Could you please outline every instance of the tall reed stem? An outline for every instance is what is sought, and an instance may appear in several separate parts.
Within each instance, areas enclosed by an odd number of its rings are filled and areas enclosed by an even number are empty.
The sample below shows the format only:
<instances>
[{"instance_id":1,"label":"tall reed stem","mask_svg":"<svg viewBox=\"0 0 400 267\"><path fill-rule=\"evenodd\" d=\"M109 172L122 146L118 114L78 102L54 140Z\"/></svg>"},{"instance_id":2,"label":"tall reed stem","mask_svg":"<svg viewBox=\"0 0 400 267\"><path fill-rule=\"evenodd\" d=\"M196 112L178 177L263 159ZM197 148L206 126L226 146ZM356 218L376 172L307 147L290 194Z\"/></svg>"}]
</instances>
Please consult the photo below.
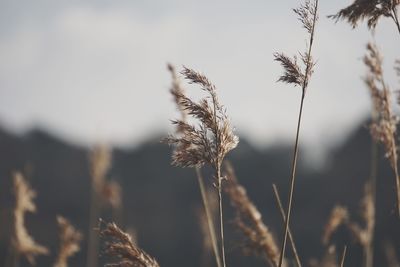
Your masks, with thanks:
<instances>
[{"instance_id":1,"label":"tall reed stem","mask_svg":"<svg viewBox=\"0 0 400 267\"><path fill-rule=\"evenodd\" d=\"M280 211L281 217L282 215L282 219L285 223L286 217L284 210L279 193L277 186L274 183L273 185L273 189L277 204ZM297 250L292 233L289 226L288 232L289 238L289 239L291 243L292 249L295 257L296 263L298 267L302 267L302 265Z\"/></svg>"},{"instance_id":2,"label":"tall reed stem","mask_svg":"<svg viewBox=\"0 0 400 267\"><path fill-rule=\"evenodd\" d=\"M345 246L341 257L340 267L344 267L344 264L347 251L347 246Z\"/></svg>"},{"instance_id":3,"label":"tall reed stem","mask_svg":"<svg viewBox=\"0 0 400 267\"><path fill-rule=\"evenodd\" d=\"M222 266L225 267L226 267L225 253L224 240L224 234L223 215L222 196L222 179L221 174L220 165L218 162L217 165L216 173L217 179L217 185L218 195L219 209L220 229L221 252L222 262Z\"/></svg>"},{"instance_id":4,"label":"tall reed stem","mask_svg":"<svg viewBox=\"0 0 400 267\"><path fill-rule=\"evenodd\" d=\"M99 200L97 194L93 185L91 187L91 196L90 209L89 226L88 239L87 258L87 262L86 267L95 267L99 264L97 264L98 252L98 236L94 229L99 216L99 208L98 204Z\"/></svg>"},{"instance_id":5,"label":"tall reed stem","mask_svg":"<svg viewBox=\"0 0 400 267\"><path fill-rule=\"evenodd\" d=\"M318 4L318 0L316 0L315 3L313 16L310 31L309 29L310 36L307 54L306 55L306 60L305 62L306 68L302 85L302 91L300 107L297 125L297 129L296 134L291 171L290 185L290 189L288 193L287 212L285 223L285 228L282 243L279 264L278 266L281 267L283 262L287 240L289 226L291 215L293 194L294 190L296 169L297 165L298 148L299 144L299 137L301 122L304 100L309 80L312 70L313 64L311 56L312 49L314 38L315 27L318 16L317 17Z\"/></svg>"},{"instance_id":6,"label":"tall reed stem","mask_svg":"<svg viewBox=\"0 0 400 267\"><path fill-rule=\"evenodd\" d=\"M221 261L220 254L218 248L215 227L213 219L213 217L208 200L206 189L200 168L196 167L195 169L201 193L203 203L206 215L206 217L210 234L210 236L216 261L218 267L221 267Z\"/></svg>"},{"instance_id":7,"label":"tall reed stem","mask_svg":"<svg viewBox=\"0 0 400 267\"><path fill-rule=\"evenodd\" d=\"M278 266L281 267L283 262L287 240L289 226L291 214L292 206L292 202L294 190L297 161L298 154L299 136L303 107L305 95L305 91L303 89L301 100L298 120L297 127L295 142L293 155L293 159L291 169L290 189L288 195L287 211L287 215L285 221L284 237L283 237L280 255L279 264Z\"/></svg>"},{"instance_id":8,"label":"tall reed stem","mask_svg":"<svg viewBox=\"0 0 400 267\"><path fill-rule=\"evenodd\" d=\"M376 185L377 181L378 163L378 145L373 139L372 142L371 147L370 172L370 176L369 181L371 185L374 209L376 212ZM374 251L374 243L375 223L372 230L372 234L370 242L364 252L365 256L364 254L365 267L373 267ZM372 120L377 120L378 116L377 111L373 109L372 114Z\"/></svg>"}]
</instances>

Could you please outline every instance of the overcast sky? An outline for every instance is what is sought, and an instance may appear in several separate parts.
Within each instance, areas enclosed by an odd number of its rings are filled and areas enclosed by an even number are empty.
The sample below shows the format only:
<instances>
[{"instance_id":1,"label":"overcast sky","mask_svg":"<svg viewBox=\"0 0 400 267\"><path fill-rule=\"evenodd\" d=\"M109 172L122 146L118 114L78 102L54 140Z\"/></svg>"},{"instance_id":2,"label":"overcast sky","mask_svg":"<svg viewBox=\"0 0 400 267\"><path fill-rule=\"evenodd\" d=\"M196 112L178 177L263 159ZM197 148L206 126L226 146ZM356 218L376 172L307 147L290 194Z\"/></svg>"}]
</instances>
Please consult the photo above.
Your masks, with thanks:
<instances>
[{"instance_id":1,"label":"overcast sky","mask_svg":"<svg viewBox=\"0 0 400 267\"><path fill-rule=\"evenodd\" d=\"M251 137L255 144L269 144L294 138L301 89L275 82L283 70L273 59L273 53L279 50L291 55L304 49L306 36L291 9L298 6L300 2L292 0L278 1L257 0L251 1L137 0L116 1L48 0L24 1L0 0L0 124L18 132L37 126L44 127L72 141L80 143L103 141L119 144L136 143L164 131L172 131L168 120L176 117L177 113L168 92L170 78L166 68L166 61L178 66L185 65L205 73L217 86L221 102L225 105L233 123L240 134ZM361 59L365 51L364 46L371 37L364 24L355 30L342 21L336 24L325 17L348 4L349 0L324 1L320 0L320 20L317 26L314 55L318 62L306 99L302 135L304 142L325 146L349 133L368 114L370 105L368 94L361 80L365 70ZM385 74L392 87L399 86L393 71L394 58L400 58L400 39L391 21L385 19L378 26L375 37L385 56ZM190 87L190 95L198 90Z\"/></svg>"}]
</instances>

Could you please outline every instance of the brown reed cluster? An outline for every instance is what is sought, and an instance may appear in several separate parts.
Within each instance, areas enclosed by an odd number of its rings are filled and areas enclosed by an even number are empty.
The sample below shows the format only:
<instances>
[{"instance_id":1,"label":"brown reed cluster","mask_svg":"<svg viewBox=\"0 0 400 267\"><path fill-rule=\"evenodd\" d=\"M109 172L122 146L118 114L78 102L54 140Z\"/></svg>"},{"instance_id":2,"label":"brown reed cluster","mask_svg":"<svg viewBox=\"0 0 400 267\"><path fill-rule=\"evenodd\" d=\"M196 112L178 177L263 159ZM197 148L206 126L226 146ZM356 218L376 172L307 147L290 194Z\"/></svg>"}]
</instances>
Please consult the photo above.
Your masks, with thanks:
<instances>
[{"instance_id":1,"label":"brown reed cluster","mask_svg":"<svg viewBox=\"0 0 400 267\"><path fill-rule=\"evenodd\" d=\"M185 67L181 74L191 83L200 85L202 90L206 92L209 97L201 99L198 103L192 100L181 91L175 90L172 93L180 107L195 119L199 121L198 127L194 126L183 120L175 120L171 122L179 128L180 137L170 136L164 140L166 143L176 146L172 156L172 164L176 166L185 167L199 167L207 163L217 169L222 162L226 154L237 146L238 142L238 138L234 133L229 120L223 107L218 100L215 86L203 75L191 69Z\"/></svg>"},{"instance_id":2,"label":"brown reed cluster","mask_svg":"<svg viewBox=\"0 0 400 267\"><path fill-rule=\"evenodd\" d=\"M68 220L61 216L57 216L57 220L60 231L60 247L59 251L54 267L68 267L68 259L78 252L79 252L80 248L79 244L82 239L82 234L77 230L74 227Z\"/></svg>"},{"instance_id":3,"label":"brown reed cluster","mask_svg":"<svg viewBox=\"0 0 400 267\"><path fill-rule=\"evenodd\" d=\"M16 257L23 256L28 260L30 264L35 265L36 257L40 255L47 255L49 252L47 248L37 243L33 238L28 232L25 226L25 214L29 212L33 213L37 211L35 203L32 201L36 196L36 192L30 188L29 184L26 181L21 173L17 172L13 176L14 186L14 191L16 203L15 202L14 217L14 230L13 245L16 253Z\"/></svg>"},{"instance_id":4,"label":"brown reed cluster","mask_svg":"<svg viewBox=\"0 0 400 267\"><path fill-rule=\"evenodd\" d=\"M117 263L111 263L104 265L107 267L159 267L159 265L155 258L154 258L149 255L144 251L135 245L132 240L130 235L121 230L115 223L106 223L104 229L100 229L100 236L108 240L105 244L105 248L104 252L109 256L117 259ZM100 221L100 228L102 228L103 221Z\"/></svg>"},{"instance_id":5,"label":"brown reed cluster","mask_svg":"<svg viewBox=\"0 0 400 267\"><path fill-rule=\"evenodd\" d=\"M306 29L309 35L309 41L306 48L306 51L302 53L299 53L302 66L299 65L298 60L296 55L292 58L288 56L283 53L274 53L275 61L281 62L280 63L284 69L284 74L277 80L279 81L301 87L304 94L305 92L312 74L315 63L311 55L311 51L314 38L314 34L316 22L318 19L318 15L317 11L318 7L318 1L309 2L308 0L298 8L292 10L298 15L299 20L304 28Z\"/></svg>"},{"instance_id":6,"label":"brown reed cluster","mask_svg":"<svg viewBox=\"0 0 400 267\"><path fill-rule=\"evenodd\" d=\"M234 221L236 226L246 239L246 243L245 252L263 256L271 266L277 266L279 261L279 248L274 237L262 220L261 214L247 195L245 188L238 183L237 179L232 166L230 164L226 164L226 176L228 181L224 189L225 193L229 196L231 205L235 208L236 213L236 217Z\"/></svg>"},{"instance_id":7,"label":"brown reed cluster","mask_svg":"<svg viewBox=\"0 0 400 267\"><path fill-rule=\"evenodd\" d=\"M392 112L391 97L391 93L383 78L382 63L382 58L376 45L369 43L367 46L367 53L364 57L364 62L368 70L367 76L365 78L365 82L370 92L374 109L377 115L377 119L373 121L370 126L370 131L372 136L376 142L383 144L385 149L386 155L395 174L399 215L400 213L400 184L398 170L398 162L396 138L396 132L398 121L398 117Z\"/></svg>"},{"instance_id":8,"label":"brown reed cluster","mask_svg":"<svg viewBox=\"0 0 400 267\"><path fill-rule=\"evenodd\" d=\"M328 16L329 17L336 20L336 21L340 19L345 20L354 28L357 26L360 21L367 20L368 28L373 29L377 26L378 20L382 17L388 17L392 19L396 24L400 32L399 20L397 13L397 7L400 3L400 0L355 0L352 4L345 8L341 9L338 13L334 15Z\"/></svg>"}]
</instances>

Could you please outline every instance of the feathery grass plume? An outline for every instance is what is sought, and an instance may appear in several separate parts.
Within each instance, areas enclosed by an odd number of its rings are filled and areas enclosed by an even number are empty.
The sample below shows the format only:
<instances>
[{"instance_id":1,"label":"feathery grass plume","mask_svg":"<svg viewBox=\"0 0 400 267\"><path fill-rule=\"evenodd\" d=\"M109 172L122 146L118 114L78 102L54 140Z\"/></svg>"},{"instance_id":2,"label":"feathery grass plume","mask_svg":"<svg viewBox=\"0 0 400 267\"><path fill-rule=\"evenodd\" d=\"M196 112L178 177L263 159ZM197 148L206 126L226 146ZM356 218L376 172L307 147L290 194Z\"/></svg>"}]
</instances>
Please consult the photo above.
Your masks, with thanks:
<instances>
[{"instance_id":1,"label":"feathery grass plume","mask_svg":"<svg viewBox=\"0 0 400 267\"><path fill-rule=\"evenodd\" d=\"M101 203L103 200L103 195L106 183L106 176L111 166L111 162L112 158L111 153L106 145L96 145L89 155L90 168L91 180L91 195L89 225L88 239L87 262L87 267L97 267L97 258L99 242L97 234L93 231L96 226L96 223L100 214L101 207Z\"/></svg>"},{"instance_id":2,"label":"feathery grass plume","mask_svg":"<svg viewBox=\"0 0 400 267\"><path fill-rule=\"evenodd\" d=\"M367 67L368 71L367 75L364 80L370 92L374 109L377 114L377 119L372 122L370 126L370 131L373 138L376 142L383 144L386 152L386 155L394 172L396 184L398 212L400 216L400 179L398 171L398 162L396 139L396 130L398 119L393 113L391 105L391 96L390 91L383 78L382 62L382 58L376 45L369 43L367 46L367 53L364 57L364 62Z\"/></svg>"},{"instance_id":3,"label":"feathery grass plume","mask_svg":"<svg viewBox=\"0 0 400 267\"><path fill-rule=\"evenodd\" d=\"M363 247L364 257L364 266L368 267L373 266L373 243L375 223L375 209L373 191L372 185L368 182L365 186L363 199L361 201L361 210L360 214L363 221L363 225L360 225L354 222L349 223L349 228L358 243Z\"/></svg>"},{"instance_id":4,"label":"feathery grass plume","mask_svg":"<svg viewBox=\"0 0 400 267\"><path fill-rule=\"evenodd\" d=\"M104 252L109 256L117 259L117 262L104 265L107 267L159 267L159 265L155 258L154 258L138 247L132 242L131 236L123 231L114 223L106 223L104 230L102 227L103 222L100 220L99 229L101 237L106 239Z\"/></svg>"},{"instance_id":5,"label":"feathery grass plume","mask_svg":"<svg viewBox=\"0 0 400 267\"><path fill-rule=\"evenodd\" d=\"M338 229L337 228L343 224L346 224L349 218L348 211L345 207L341 206L338 205L333 208L330 215L328 220L324 228L324 230L322 236L322 242L324 245L328 245L334 232Z\"/></svg>"},{"instance_id":6,"label":"feathery grass plume","mask_svg":"<svg viewBox=\"0 0 400 267\"><path fill-rule=\"evenodd\" d=\"M176 97L179 104L189 115L198 121L198 126L192 125L185 121L181 120L176 120L172 122L179 128L179 136L170 136L164 140L167 143L175 146L172 157L172 164L176 166L185 167L200 167L206 164L210 164L213 168L215 173L214 176L218 193L220 225L220 234L222 266L226 266L225 260L224 241L222 201L222 195L221 191L222 187L221 165L226 154L237 146L239 139L234 133L224 108L219 102L216 92L215 86L203 75L191 69L184 67L182 74L190 83L199 85L203 91L207 93L208 97L202 99L198 102L194 101L181 92L175 92Z\"/></svg>"},{"instance_id":7,"label":"feathery grass plume","mask_svg":"<svg viewBox=\"0 0 400 267\"><path fill-rule=\"evenodd\" d=\"M79 244L82 238L82 236L80 232L74 228L68 220L61 216L57 216L57 221L59 226L60 232L60 246L59 253L55 262L54 267L67 267L68 265L67 263L68 259L78 252L79 252L80 248Z\"/></svg>"},{"instance_id":8,"label":"feathery grass plume","mask_svg":"<svg viewBox=\"0 0 400 267\"><path fill-rule=\"evenodd\" d=\"M302 93L298 118L292 164L291 168L290 187L287 204L287 211L281 248L279 264L278 266L281 267L284 257L287 240L289 226L291 215L293 194L294 190L295 178L297 163L299 136L302 114L305 95L308 87L315 63L312 57L312 50L316 23L318 19L318 0L311 1L307 0L299 8L292 10L297 14L302 25L307 30L308 36L306 51L300 54L301 60L303 67L298 64L296 56L293 59L281 53L275 53L274 56L276 61L280 62L284 70L284 74L277 80L287 83L302 87Z\"/></svg>"},{"instance_id":9,"label":"feathery grass plume","mask_svg":"<svg viewBox=\"0 0 400 267\"><path fill-rule=\"evenodd\" d=\"M47 255L49 252L47 248L37 243L29 234L25 226L25 216L26 212L36 212L36 206L33 200L36 196L36 192L30 188L29 184L25 180L22 174L18 172L16 172L13 177L14 185L14 191L16 202L14 212L14 230L13 245L15 249L16 255L16 265L18 265L19 254L23 256L28 260L30 264L34 265L36 257L40 255Z\"/></svg>"},{"instance_id":10,"label":"feathery grass plume","mask_svg":"<svg viewBox=\"0 0 400 267\"><path fill-rule=\"evenodd\" d=\"M207 198L211 195L207 193L206 184L201 173L201 167L195 167L195 170L201 194L203 204L205 211L205 217L207 220L209 230L206 234L210 237L210 240L212 244L213 251L218 267L221 267L221 260L217 242L214 220L213 206L213 202ZM188 116L187 112L185 108L181 103L181 96L185 95L185 91L182 86L174 66L168 63L167 66L172 78L172 85L169 92L173 95L175 104L180 112L181 116L181 121L186 122ZM184 128L178 126L176 130L176 135L184 134Z\"/></svg>"},{"instance_id":11,"label":"feathery grass plume","mask_svg":"<svg viewBox=\"0 0 400 267\"><path fill-rule=\"evenodd\" d=\"M228 180L224 189L225 193L229 196L231 205L234 207L236 212L235 225L244 236L247 242L245 247L247 252L260 256L263 256L271 266L277 266L279 261L279 248L271 232L262 220L261 214L247 195L245 188L239 184L231 164L225 164L225 174Z\"/></svg>"},{"instance_id":12,"label":"feathery grass plume","mask_svg":"<svg viewBox=\"0 0 400 267\"><path fill-rule=\"evenodd\" d=\"M382 17L388 17L392 19L396 25L400 34L400 27L399 20L397 12L397 7L400 3L400 0L355 0L352 4L347 7L340 10L337 14L328 16L328 17L336 20L337 21L340 19L346 20L354 29L360 21L367 20L367 24L369 29L373 29L377 26L378 20Z\"/></svg>"}]
</instances>

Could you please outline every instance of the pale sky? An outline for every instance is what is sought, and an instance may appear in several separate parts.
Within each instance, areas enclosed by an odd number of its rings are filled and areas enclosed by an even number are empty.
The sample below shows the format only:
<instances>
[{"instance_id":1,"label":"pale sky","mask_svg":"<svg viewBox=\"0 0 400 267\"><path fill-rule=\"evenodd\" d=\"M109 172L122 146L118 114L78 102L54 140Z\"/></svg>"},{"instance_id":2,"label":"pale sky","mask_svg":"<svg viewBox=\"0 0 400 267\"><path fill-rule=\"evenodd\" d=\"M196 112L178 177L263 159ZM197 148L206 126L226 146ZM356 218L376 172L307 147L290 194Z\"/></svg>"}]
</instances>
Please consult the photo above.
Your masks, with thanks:
<instances>
[{"instance_id":1,"label":"pale sky","mask_svg":"<svg viewBox=\"0 0 400 267\"><path fill-rule=\"evenodd\" d=\"M284 52L291 55L304 50L306 35L291 9L299 5L299 1L289 0L282 1L188 0L136 0L114 1L42 0L30 1L0 0L0 125L16 132L22 132L39 125L71 141L80 143L109 142L119 145L136 144L163 131L172 131L169 121L178 115L168 91L171 80L165 66L168 61L178 66L184 65L203 72L216 84L220 98L239 134L250 137L255 144L271 144L278 141L290 140L294 137L301 89L275 82L283 70L273 59L273 52ZM365 71L361 58L365 52L365 44L372 39L364 24L354 30L344 22L335 23L325 17L350 4L350 0L320 1L320 20L317 26L314 55L318 62L306 99L301 137L304 142L318 146L326 146L343 138L367 116L370 106L369 97L361 79ZM391 21L384 19L377 27L375 38L385 57L385 74L392 89L400 87L394 74L393 63L395 58L400 58L400 37ZM190 87L189 93L196 95L197 89Z\"/></svg>"}]
</instances>

